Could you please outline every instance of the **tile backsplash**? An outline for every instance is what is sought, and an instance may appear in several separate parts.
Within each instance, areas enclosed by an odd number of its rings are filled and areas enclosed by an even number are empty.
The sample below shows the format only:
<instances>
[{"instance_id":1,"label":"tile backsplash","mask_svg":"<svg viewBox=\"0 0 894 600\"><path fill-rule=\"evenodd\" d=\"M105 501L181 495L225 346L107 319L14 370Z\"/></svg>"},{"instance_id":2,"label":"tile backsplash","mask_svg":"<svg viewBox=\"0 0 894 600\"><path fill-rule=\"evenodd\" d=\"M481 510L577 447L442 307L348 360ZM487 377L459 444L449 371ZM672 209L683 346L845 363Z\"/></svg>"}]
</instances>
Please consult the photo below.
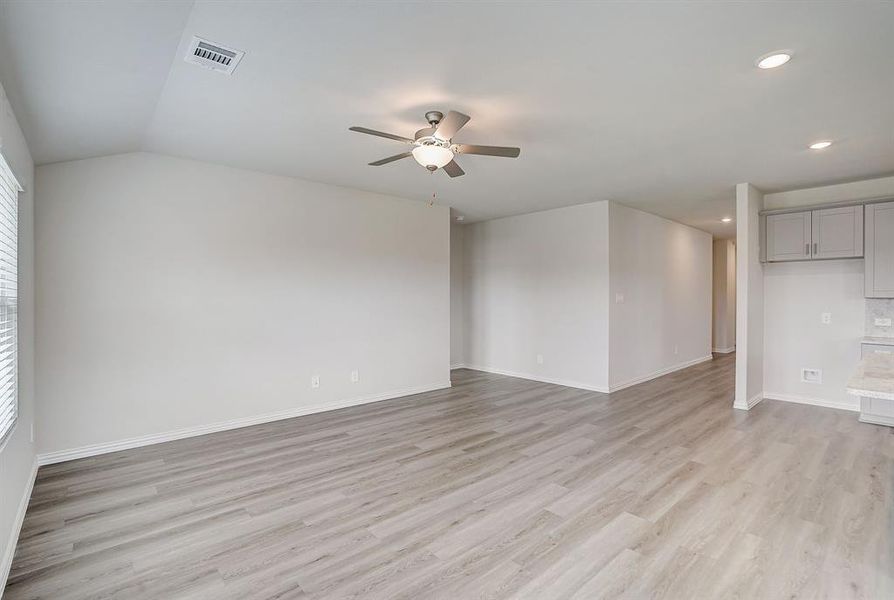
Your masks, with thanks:
<instances>
[{"instance_id":1,"label":"tile backsplash","mask_svg":"<svg viewBox=\"0 0 894 600\"><path fill-rule=\"evenodd\" d=\"M894 324L894 299L879 299L871 298L866 300L866 316L865 335L876 337L894 337L894 326L877 326L874 320L878 318L885 319L891 319L892 324Z\"/></svg>"}]
</instances>

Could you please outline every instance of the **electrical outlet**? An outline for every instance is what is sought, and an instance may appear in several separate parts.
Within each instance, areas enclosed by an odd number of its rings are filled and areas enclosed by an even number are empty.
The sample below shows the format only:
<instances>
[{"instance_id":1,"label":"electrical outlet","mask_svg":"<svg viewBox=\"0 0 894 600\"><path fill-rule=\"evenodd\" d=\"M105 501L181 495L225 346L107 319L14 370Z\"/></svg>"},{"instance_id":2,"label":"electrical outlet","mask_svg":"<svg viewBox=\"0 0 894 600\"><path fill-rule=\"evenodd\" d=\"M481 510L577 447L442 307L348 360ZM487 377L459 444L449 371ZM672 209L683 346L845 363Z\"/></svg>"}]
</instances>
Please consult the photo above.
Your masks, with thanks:
<instances>
[{"instance_id":1,"label":"electrical outlet","mask_svg":"<svg viewBox=\"0 0 894 600\"><path fill-rule=\"evenodd\" d=\"M802 368L801 373L801 381L807 383L822 384L822 370L813 368Z\"/></svg>"},{"instance_id":2,"label":"electrical outlet","mask_svg":"<svg viewBox=\"0 0 894 600\"><path fill-rule=\"evenodd\" d=\"M824 324L830 324L832 315L828 312L823 312L825 313L821 313L821 323Z\"/></svg>"},{"instance_id":3,"label":"electrical outlet","mask_svg":"<svg viewBox=\"0 0 894 600\"><path fill-rule=\"evenodd\" d=\"M544 362L543 355L539 354L536 355L536 360L537 364L543 364Z\"/></svg>"},{"instance_id":4,"label":"electrical outlet","mask_svg":"<svg viewBox=\"0 0 894 600\"><path fill-rule=\"evenodd\" d=\"M35 438L34 433L34 424L32 423L30 427L30 440L33 444Z\"/></svg>"},{"instance_id":5,"label":"electrical outlet","mask_svg":"<svg viewBox=\"0 0 894 600\"><path fill-rule=\"evenodd\" d=\"M625 299L625 297L623 293L616 293L615 298L615 302L621 304L619 303L624 303Z\"/></svg>"},{"instance_id":6,"label":"electrical outlet","mask_svg":"<svg viewBox=\"0 0 894 600\"><path fill-rule=\"evenodd\" d=\"M874 318L874 325L877 327L892 327L892 318Z\"/></svg>"},{"instance_id":7,"label":"electrical outlet","mask_svg":"<svg viewBox=\"0 0 894 600\"><path fill-rule=\"evenodd\" d=\"M320 386L320 376L318 375L313 375L311 379L311 387L315 389L319 388Z\"/></svg>"},{"instance_id":8,"label":"electrical outlet","mask_svg":"<svg viewBox=\"0 0 894 600\"><path fill-rule=\"evenodd\" d=\"M674 345L673 351L674 355L677 355L678 353L678 345Z\"/></svg>"},{"instance_id":9,"label":"electrical outlet","mask_svg":"<svg viewBox=\"0 0 894 600\"><path fill-rule=\"evenodd\" d=\"M359 371L357 370L353 370L352 372L351 370L350 380L353 384L359 382Z\"/></svg>"}]
</instances>

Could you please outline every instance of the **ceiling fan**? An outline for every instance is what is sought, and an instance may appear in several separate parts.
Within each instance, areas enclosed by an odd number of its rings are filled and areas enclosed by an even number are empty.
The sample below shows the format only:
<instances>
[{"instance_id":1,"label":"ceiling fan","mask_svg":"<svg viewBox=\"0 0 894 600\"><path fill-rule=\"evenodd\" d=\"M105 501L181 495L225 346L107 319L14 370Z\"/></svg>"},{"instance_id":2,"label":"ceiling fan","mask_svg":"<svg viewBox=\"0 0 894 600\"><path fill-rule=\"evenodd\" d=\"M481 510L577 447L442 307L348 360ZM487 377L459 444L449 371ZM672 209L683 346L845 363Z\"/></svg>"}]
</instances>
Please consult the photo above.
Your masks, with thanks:
<instances>
[{"instance_id":1,"label":"ceiling fan","mask_svg":"<svg viewBox=\"0 0 894 600\"><path fill-rule=\"evenodd\" d=\"M488 146L453 143L452 139L456 134L471 118L467 115L454 111L449 111L446 116L438 111L430 111L424 114L429 127L418 130L413 139L361 127L350 127L349 130L395 140L413 146L412 150L369 163L372 166L381 166L411 156L422 166L433 172L441 168L451 177L458 177L465 173L454 159L457 154L472 154L516 158L520 153L520 149L515 147Z\"/></svg>"}]
</instances>

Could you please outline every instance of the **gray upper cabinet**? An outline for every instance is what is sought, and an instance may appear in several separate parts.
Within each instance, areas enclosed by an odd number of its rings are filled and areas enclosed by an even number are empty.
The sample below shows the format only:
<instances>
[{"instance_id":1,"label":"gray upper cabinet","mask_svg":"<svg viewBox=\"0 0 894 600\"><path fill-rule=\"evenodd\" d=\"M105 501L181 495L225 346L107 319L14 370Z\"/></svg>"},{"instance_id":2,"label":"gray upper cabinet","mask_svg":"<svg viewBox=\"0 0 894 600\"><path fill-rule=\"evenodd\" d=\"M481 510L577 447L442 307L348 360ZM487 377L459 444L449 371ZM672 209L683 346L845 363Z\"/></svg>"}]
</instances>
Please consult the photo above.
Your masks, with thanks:
<instances>
[{"instance_id":1,"label":"gray upper cabinet","mask_svg":"<svg viewBox=\"0 0 894 600\"><path fill-rule=\"evenodd\" d=\"M812 236L811 257L817 259L862 257L864 253L863 224L863 205L816 210L812 211Z\"/></svg>"},{"instance_id":2,"label":"gray upper cabinet","mask_svg":"<svg viewBox=\"0 0 894 600\"><path fill-rule=\"evenodd\" d=\"M810 259L811 253L811 212L804 212L770 215L766 216L766 244L767 248L766 257L767 261L774 262Z\"/></svg>"},{"instance_id":3,"label":"gray upper cabinet","mask_svg":"<svg viewBox=\"0 0 894 600\"><path fill-rule=\"evenodd\" d=\"M770 262L798 261L820 259L856 258L864 256L864 221L862 205L855 205L805 211L766 215L765 234L766 255L763 259Z\"/></svg>"},{"instance_id":4,"label":"gray upper cabinet","mask_svg":"<svg viewBox=\"0 0 894 600\"><path fill-rule=\"evenodd\" d=\"M865 208L865 223L866 227L865 246L866 257L865 266L865 296L873 298L894 298L894 201L875 204L868 204Z\"/></svg>"}]
</instances>

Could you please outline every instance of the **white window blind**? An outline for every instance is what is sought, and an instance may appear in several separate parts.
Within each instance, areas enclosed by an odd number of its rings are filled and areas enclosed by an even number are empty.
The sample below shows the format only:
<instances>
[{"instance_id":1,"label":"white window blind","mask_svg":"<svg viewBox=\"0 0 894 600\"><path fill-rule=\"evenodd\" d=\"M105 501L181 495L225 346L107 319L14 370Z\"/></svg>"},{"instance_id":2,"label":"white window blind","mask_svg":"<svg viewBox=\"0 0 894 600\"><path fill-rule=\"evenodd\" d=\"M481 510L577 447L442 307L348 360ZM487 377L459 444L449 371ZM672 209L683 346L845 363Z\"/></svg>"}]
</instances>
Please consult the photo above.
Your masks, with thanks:
<instances>
[{"instance_id":1,"label":"white window blind","mask_svg":"<svg viewBox=\"0 0 894 600\"><path fill-rule=\"evenodd\" d=\"M18 194L22 189L2 155L0 155L0 444L4 441L11 431L16 421L18 407L17 396L17 238Z\"/></svg>"}]
</instances>

